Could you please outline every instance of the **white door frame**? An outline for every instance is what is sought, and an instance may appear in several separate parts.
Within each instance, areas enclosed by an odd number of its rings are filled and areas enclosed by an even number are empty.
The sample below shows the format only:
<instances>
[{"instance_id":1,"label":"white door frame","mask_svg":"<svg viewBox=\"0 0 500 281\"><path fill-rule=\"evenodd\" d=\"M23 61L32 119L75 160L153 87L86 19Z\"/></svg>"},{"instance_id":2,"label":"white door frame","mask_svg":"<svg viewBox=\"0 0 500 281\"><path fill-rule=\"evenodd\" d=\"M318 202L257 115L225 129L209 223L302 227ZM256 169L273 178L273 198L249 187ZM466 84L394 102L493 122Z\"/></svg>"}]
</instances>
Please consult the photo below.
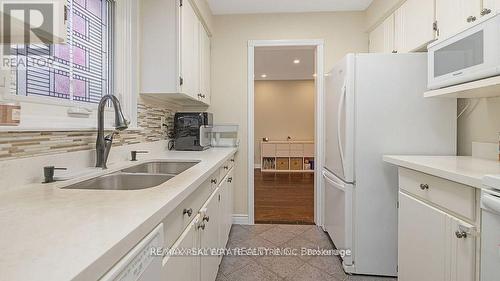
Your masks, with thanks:
<instances>
[{"instance_id":1,"label":"white door frame","mask_svg":"<svg viewBox=\"0 0 500 281\"><path fill-rule=\"evenodd\" d=\"M248 110L247 134L248 156L248 220L248 224L254 224L254 132L254 51L255 47L275 46L313 46L316 50L315 60L316 70L315 120L315 155L314 206L314 222L318 225L323 227L324 193L321 174L324 161L324 100L324 40L320 39L306 39L304 40L248 40L248 47Z\"/></svg>"}]
</instances>

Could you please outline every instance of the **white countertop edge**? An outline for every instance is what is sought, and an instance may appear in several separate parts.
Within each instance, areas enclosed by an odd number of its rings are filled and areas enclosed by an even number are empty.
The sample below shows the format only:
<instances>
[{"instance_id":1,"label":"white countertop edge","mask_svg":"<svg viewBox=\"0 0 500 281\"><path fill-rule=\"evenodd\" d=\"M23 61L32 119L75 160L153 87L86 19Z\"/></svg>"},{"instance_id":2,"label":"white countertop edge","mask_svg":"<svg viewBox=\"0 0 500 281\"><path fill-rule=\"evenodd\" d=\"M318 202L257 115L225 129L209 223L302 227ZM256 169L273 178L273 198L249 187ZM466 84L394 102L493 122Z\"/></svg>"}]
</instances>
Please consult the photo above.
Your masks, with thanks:
<instances>
[{"instance_id":1,"label":"white countertop edge","mask_svg":"<svg viewBox=\"0 0 500 281\"><path fill-rule=\"evenodd\" d=\"M441 168L437 168L429 165L420 164L415 161L404 160L400 158L405 156L389 155L383 155L383 161L394 165L418 171L435 176L459 183L477 188L483 188L482 177L476 177L459 173ZM458 159L461 156L457 156ZM448 156L442 156L445 157L450 157Z\"/></svg>"}]
</instances>

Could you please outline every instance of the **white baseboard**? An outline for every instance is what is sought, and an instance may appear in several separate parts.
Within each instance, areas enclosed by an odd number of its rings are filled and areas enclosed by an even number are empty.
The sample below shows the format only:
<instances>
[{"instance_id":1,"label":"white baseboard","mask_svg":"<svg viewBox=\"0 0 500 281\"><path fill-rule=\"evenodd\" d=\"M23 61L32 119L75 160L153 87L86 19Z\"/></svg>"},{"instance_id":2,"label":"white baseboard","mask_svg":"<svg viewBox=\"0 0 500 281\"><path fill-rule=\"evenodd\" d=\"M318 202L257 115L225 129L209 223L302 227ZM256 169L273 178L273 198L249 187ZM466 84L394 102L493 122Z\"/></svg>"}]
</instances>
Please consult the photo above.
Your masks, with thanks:
<instances>
[{"instance_id":1,"label":"white baseboard","mask_svg":"<svg viewBox=\"0 0 500 281\"><path fill-rule=\"evenodd\" d=\"M233 214L232 218L233 224L237 224L244 225L250 224L248 222L248 215L244 214Z\"/></svg>"},{"instance_id":2,"label":"white baseboard","mask_svg":"<svg viewBox=\"0 0 500 281\"><path fill-rule=\"evenodd\" d=\"M254 169L261 169L261 164L254 164Z\"/></svg>"}]
</instances>

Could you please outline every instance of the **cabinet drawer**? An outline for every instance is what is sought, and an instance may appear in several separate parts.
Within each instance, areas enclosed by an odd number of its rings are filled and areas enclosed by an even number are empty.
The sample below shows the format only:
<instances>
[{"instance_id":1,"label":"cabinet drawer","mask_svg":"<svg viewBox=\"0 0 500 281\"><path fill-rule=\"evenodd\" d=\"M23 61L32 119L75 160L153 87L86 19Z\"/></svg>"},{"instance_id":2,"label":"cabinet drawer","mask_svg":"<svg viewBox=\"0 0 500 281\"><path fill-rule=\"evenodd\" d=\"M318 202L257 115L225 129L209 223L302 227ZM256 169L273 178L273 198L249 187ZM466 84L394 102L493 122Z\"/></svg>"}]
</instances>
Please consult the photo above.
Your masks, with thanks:
<instances>
[{"instance_id":1,"label":"cabinet drawer","mask_svg":"<svg viewBox=\"0 0 500 281\"><path fill-rule=\"evenodd\" d=\"M234 167L235 163L235 155L232 155L229 160L229 167L230 169Z\"/></svg>"},{"instance_id":2,"label":"cabinet drawer","mask_svg":"<svg viewBox=\"0 0 500 281\"><path fill-rule=\"evenodd\" d=\"M291 150L289 154L290 154L290 157L303 157L304 155L303 151L302 150L298 151L300 150Z\"/></svg>"},{"instance_id":3,"label":"cabinet drawer","mask_svg":"<svg viewBox=\"0 0 500 281\"><path fill-rule=\"evenodd\" d=\"M286 151L290 150L290 145L288 144L276 144L276 150L288 150Z\"/></svg>"},{"instance_id":4,"label":"cabinet drawer","mask_svg":"<svg viewBox=\"0 0 500 281\"><path fill-rule=\"evenodd\" d=\"M471 220L475 220L475 188L423 173L403 168L399 168L399 187L403 190L438 205L455 213Z\"/></svg>"},{"instance_id":5,"label":"cabinet drawer","mask_svg":"<svg viewBox=\"0 0 500 281\"><path fill-rule=\"evenodd\" d=\"M274 144L262 143L262 156L264 157L268 156L269 157L275 157L276 151L276 145Z\"/></svg>"},{"instance_id":6,"label":"cabinet drawer","mask_svg":"<svg viewBox=\"0 0 500 281\"><path fill-rule=\"evenodd\" d=\"M220 167L219 172L219 176L217 184L220 185L222 182L225 176L226 176L230 169L230 160L228 160Z\"/></svg>"},{"instance_id":7,"label":"cabinet drawer","mask_svg":"<svg viewBox=\"0 0 500 281\"><path fill-rule=\"evenodd\" d=\"M214 190L210 181L214 176L214 175L199 186L197 190L195 191L177 206L163 221L165 237L165 247L171 247L176 240L177 240L184 230L195 217L202 206ZM183 211L191 210L191 216Z\"/></svg>"},{"instance_id":8,"label":"cabinet drawer","mask_svg":"<svg viewBox=\"0 0 500 281\"><path fill-rule=\"evenodd\" d=\"M288 150L277 150L276 152L276 156L279 157L289 157L290 155L290 151Z\"/></svg>"},{"instance_id":9,"label":"cabinet drawer","mask_svg":"<svg viewBox=\"0 0 500 281\"><path fill-rule=\"evenodd\" d=\"M290 144L290 150L295 151L303 151L304 147L304 145L302 144Z\"/></svg>"},{"instance_id":10,"label":"cabinet drawer","mask_svg":"<svg viewBox=\"0 0 500 281\"><path fill-rule=\"evenodd\" d=\"M304 144L304 150L303 148L304 154L304 156L311 157L313 157L315 153L313 152L315 152L315 148L314 144Z\"/></svg>"}]
</instances>

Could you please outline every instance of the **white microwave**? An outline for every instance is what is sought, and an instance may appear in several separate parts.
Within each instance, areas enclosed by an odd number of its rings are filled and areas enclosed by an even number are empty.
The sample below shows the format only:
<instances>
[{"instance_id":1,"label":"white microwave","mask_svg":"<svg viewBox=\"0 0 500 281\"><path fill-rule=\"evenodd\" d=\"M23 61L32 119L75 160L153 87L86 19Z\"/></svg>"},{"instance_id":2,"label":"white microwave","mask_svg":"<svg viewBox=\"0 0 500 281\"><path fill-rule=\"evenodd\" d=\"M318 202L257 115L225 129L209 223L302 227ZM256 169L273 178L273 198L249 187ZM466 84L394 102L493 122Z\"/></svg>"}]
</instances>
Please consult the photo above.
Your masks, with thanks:
<instances>
[{"instance_id":1,"label":"white microwave","mask_svg":"<svg viewBox=\"0 0 500 281\"><path fill-rule=\"evenodd\" d=\"M500 13L480 22L473 26L447 39L434 42L428 46L428 89L435 89L450 86L494 76L500 75Z\"/></svg>"}]
</instances>

